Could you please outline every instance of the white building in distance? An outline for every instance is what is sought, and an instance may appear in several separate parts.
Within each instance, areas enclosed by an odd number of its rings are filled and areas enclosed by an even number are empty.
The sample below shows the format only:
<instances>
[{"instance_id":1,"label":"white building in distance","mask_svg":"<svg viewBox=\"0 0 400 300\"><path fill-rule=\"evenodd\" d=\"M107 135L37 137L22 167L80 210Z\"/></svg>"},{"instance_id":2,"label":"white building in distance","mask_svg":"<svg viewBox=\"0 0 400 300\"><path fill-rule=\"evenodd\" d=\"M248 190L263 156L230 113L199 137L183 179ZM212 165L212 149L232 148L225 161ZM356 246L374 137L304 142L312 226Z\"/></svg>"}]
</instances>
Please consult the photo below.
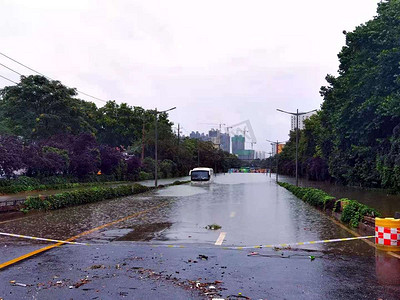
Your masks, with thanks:
<instances>
[{"instance_id":1,"label":"white building in distance","mask_svg":"<svg viewBox=\"0 0 400 300\"><path fill-rule=\"evenodd\" d=\"M300 130L304 129L304 120L308 119L309 118L314 114L317 112L313 111L303 115L299 115L299 123L298 127ZM297 116L293 115L291 117L291 130L294 131L296 130L296 117Z\"/></svg>"},{"instance_id":2,"label":"white building in distance","mask_svg":"<svg viewBox=\"0 0 400 300\"><path fill-rule=\"evenodd\" d=\"M256 151L255 154L255 159L259 159L261 160L266 158L266 152L264 151Z\"/></svg>"}]
</instances>

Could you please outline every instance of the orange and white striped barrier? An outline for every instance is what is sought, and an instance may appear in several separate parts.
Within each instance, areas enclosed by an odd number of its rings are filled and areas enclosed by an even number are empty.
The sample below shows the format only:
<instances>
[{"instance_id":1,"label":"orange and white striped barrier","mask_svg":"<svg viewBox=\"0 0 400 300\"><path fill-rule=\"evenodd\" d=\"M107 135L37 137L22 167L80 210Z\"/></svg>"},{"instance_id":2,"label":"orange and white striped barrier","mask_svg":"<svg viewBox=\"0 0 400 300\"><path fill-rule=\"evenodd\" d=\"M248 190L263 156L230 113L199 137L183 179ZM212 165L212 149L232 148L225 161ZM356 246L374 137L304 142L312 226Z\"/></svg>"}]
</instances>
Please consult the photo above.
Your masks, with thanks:
<instances>
[{"instance_id":1,"label":"orange and white striped barrier","mask_svg":"<svg viewBox=\"0 0 400 300\"><path fill-rule=\"evenodd\" d=\"M381 250L388 251L400 251L400 219L388 218L381 218L375 217L375 243L377 248Z\"/></svg>"}]
</instances>

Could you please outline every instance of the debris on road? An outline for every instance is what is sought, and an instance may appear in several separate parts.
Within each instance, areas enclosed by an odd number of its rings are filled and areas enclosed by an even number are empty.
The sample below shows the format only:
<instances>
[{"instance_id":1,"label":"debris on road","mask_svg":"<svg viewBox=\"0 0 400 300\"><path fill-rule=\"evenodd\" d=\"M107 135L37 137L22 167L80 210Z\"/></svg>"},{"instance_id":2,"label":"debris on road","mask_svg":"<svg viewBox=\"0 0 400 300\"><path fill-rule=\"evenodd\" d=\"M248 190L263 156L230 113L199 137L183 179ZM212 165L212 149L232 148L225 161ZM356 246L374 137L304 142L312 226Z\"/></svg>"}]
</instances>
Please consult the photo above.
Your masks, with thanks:
<instances>
[{"instance_id":1,"label":"debris on road","mask_svg":"<svg viewBox=\"0 0 400 300\"><path fill-rule=\"evenodd\" d=\"M212 282L201 282L201 277L196 280L187 280L183 281L183 280L172 275L165 275L161 272L157 272L149 269L141 268L135 269L131 268L137 273L144 276L139 278L147 278L155 280L164 280L184 289L189 290L194 290L204 295L209 299L213 299L216 297L221 297L220 293L224 288L221 287L222 281L216 280Z\"/></svg>"},{"instance_id":2,"label":"debris on road","mask_svg":"<svg viewBox=\"0 0 400 300\"><path fill-rule=\"evenodd\" d=\"M14 280L11 280L10 283L11 284L15 286L25 287L29 286L27 284L19 283Z\"/></svg>"},{"instance_id":3,"label":"debris on road","mask_svg":"<svg viewBox=\"0 0 400 300\"><path fill-rule=\"evenodd\" d=\"M78 288L83 285L88 283L92 280L87 279L89 278L83 278L85 279L81 279L78 283L74 284L74 287L77 288Z\"/></svg>"},{"instance_id":4,"label":"debris on road","mask_svg":"<svg viewBox=\"0 0 400 300\"><path fill-rule=\"evenodd\" d=\"M103 269L106 267L103 265L92 265L92 266L88 268L92 270L95 269Z\"/></svg>"},{"instance_id":5,"label":"debris on road","mask_svg":"<svg viewBox=\"0 0 400 300\"><path fill-rule=\"evenodd\" d=\"M239 292L238 295L231 295L226 298L227 299L246 299L250 300L252 298L242 295L243 294Z\"/></svg>"},{"instance_id":6,"label":"debris on road","mask_svg":"<svg viewBox=\"0 0 400 300\"><path fill-rule=\"evenodd\" d=\"M198 259L204 260L208 260L208 256L200 254L199 253Z\"/></svg>"},{"instance_id":7,"label":"debris on road","mask_svg":"<svg viewBox=\"0 0 400 300\"><path fill-rule=\"evenodd\" d=\"M217 230L222 228L223 227L219 225L214 223L215 224L208 225L205 227L206 229L213 230Z\"/></svg>"}]
</instances>

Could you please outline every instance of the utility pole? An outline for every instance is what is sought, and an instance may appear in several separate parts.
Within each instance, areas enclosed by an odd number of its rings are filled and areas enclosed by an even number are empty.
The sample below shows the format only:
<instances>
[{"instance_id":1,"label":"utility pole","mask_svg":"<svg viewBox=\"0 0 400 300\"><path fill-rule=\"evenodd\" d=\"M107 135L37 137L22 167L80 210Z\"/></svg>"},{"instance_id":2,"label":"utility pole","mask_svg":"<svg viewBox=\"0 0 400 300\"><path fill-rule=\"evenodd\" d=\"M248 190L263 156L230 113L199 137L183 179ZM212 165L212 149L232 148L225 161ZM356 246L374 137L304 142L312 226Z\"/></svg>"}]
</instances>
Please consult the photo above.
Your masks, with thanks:
<instances>
[{"instance_id":1,"label":"utility pole","mask_svg":"<svg viewBox=\"0 0 400 300\"><path fill-rule=\"evenodd\" d=\"M157 108L156 108L154 113L155 117L155 186L157 189L158 185L158 130L157 126L158 120L158 115L162 113L163 113L176 109L176 107L174 107L167 110L161 111L157 111Z\"/></svg>"},{"instance_id":2,"label":"utility pole","mask_svg":"<svg viewBox=\"0 0 400 300\"><path fill-rule=\"evenodd\" d=\"M276 182L278 182L278 177L279 159L278 148L279 142L277 139L276 144L276 170L277 168L276 173Z\"/></svg>"},{"instance_id":3,"label":"utility pole","mask_svg":"<svg viewBox=\"0 0 400 300\"><path fill-rule=\"evenodd\" d=\"M180 125L178 122L178 150L179 152L180 138Z\"/></svg>"},{"instance_id":4,"label":"utility pole","mask_svg":"<svg viewBox=\"0 0 400 300\"><path fill-rule=\"evenodd\" d=\"M142 145L141 160L143 163L144 158L145 142L145 118L144 113L143 111L142 124Z\"/></svg>"},{"instance_id":5,"label":"utility pole","mask_svg":"<svg viewBox=\"0 0 400 300\"><path fill-rule=\"evenodd\" d=\"M278 182L278 178L279 164L279 158L278 149L278 145L284 143L281 141L280 143L278 140L275 142L267 139L266 141L271 142L272 147L276 146L276 155L275 153L276 161L276 182Z\"/></svg>"},{"instance_id":6,"label":"utility pole","mask_svg":"<svg viewBox=\"0 0 400 300\"><path fill-rule=\"evenodd\" d=\"M267 153L270 155L269 158L269 162L270 168L268 169L270 170L269 174L271 178L272 168L272 152Z\"/></svg>"},{"instance_id":7,"label":"utility pole","mask_svg":"<svg viewBox=\"0 0 400 300\"><path fill-rule=\"evenodd\" d=\"M318 110L315 109L307 112L299 112L298 108L295 113L293 112L288 112L283 110L277 109L277 111L296 116L296 157L295 161L296 165L296 186L298 186L298 142L299 120L299 116L302 115L307 114Z\"/></svg>"},{"instance_id":8,"label":"utility pole","mask_svg":"<svg viewBox=\"0 0 400 300\"><path fill-rule=\"evenodd\" d=\"M158 185L158 131L157 126L158 120L158 116L157 107L155 110L155 186L157 189Z\"/></svg>"}]
</instances>

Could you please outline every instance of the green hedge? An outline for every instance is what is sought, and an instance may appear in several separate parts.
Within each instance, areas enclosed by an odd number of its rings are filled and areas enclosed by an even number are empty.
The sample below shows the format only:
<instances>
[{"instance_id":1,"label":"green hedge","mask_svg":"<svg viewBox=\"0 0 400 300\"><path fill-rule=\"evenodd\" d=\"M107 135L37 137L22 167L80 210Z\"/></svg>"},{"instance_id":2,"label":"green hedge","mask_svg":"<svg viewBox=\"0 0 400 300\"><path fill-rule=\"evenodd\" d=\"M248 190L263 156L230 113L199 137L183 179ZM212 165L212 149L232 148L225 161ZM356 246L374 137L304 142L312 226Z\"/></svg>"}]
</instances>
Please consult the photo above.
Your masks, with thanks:
<instances>
[{"instance_id":1,"label":"green hedge","mask_svg":"<svg viewBox=\"0 0 400 300\"><path fill-rule=\"evenodd\" d=\"M0 194L14 194L20 192L38 190L36 191L47 190L70 189L74 188L98 186L100 182L70 183L48 184L48 185L36 183L36 184L29 183L25 184L18 184L16 181L16 184L9 185L4 186L0 186ZM115 182L107 182L107 184L112 184L125 183L127 182Z\"/></svg>"},{"instance_id":2,"label":"green hedge","mask_svg":"<svg viewBox=\"0 0 400 300\"><path fill-rule=\"evenodd\" d=\"M344 201L344 208L341 215L341 221L348 224L353 227L358 227L359 222L361 221L364 216L372 216L370 217L380 216L380 213L376 211L376 210L358 202L355 200L351 200L344 198L337 200L323 191L318 189L313 188L299 187L283 182L278 182L279 185L285 188L291 192L297 197L303 200L311 205L323 210L330 209L334 211L339 211L341 206L340 203Z\"/></svg>"},{"instance_id":3,"label":"green hedge","mask_svg":"<svg viewBox=\"0 0 400 300\"><path fill-rule=\"evenodd\" d=\"M96 187L80 190L71 191L53 195L45 196L30 196L25 199L23 211L27 211L35 209L46 210L52 210L77 205L95 202L103 200L126 196L145 192L152 189L138 184L133 185L126 185L115 187Z\"/></svg>"}]
</instances>

